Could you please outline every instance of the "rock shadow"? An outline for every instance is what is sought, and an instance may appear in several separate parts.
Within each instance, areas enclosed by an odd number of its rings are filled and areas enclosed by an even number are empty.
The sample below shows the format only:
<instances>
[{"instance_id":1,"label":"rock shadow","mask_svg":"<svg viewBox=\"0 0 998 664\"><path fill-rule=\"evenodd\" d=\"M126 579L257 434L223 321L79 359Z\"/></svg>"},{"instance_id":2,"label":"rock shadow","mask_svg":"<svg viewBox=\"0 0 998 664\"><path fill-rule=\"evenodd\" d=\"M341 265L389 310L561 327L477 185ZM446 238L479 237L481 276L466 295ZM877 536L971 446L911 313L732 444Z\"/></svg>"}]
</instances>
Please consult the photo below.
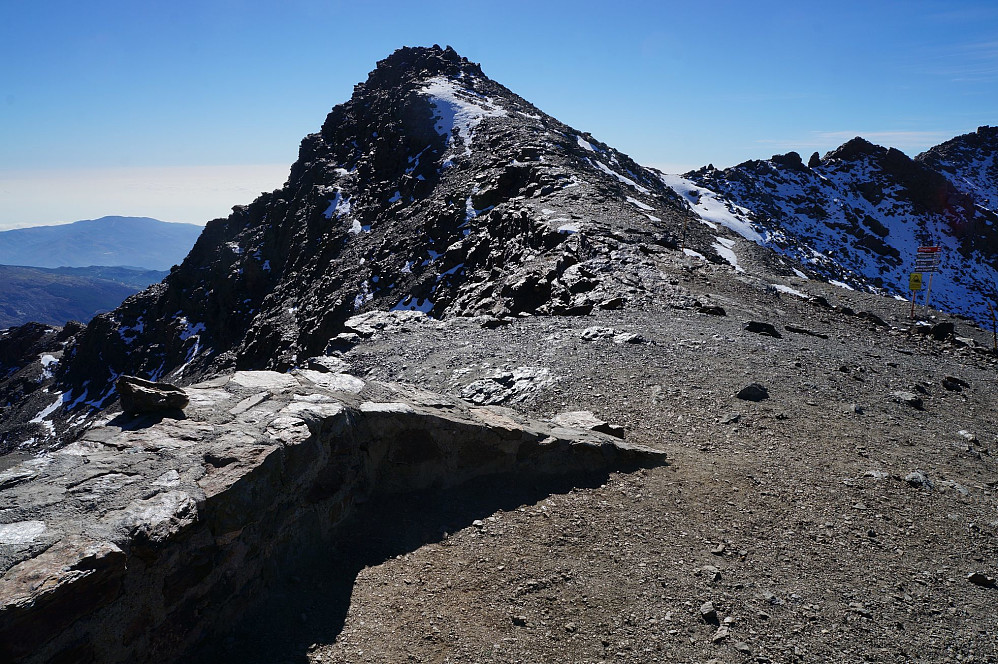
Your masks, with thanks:
<instances>
[{"instance_id":1,"label":"rock shadow","mask_svg":"<svg viewBox=\"0 0 998 664\"><path fill-rule=\"evenodd\" d=\"M189 419L182 409L169 409L152 413L135 414L122 412L107 422L107 425L118 427L124 431L136 431L154 426L165 420L184 420Z\"/></svg>"},{"instance_id":2,"label":"rock shadow","mask_svg":"<svg viewBox=\"0 0 998 664\"><path fill-rule=\"evenodd\" d=\"M507 511L536 503L551 495L567 493L574 489L599 487L609 479L609 471L554 477L524 477L504 475L475 479L459 486L441 490L427 490L375 498L360 506L338 526L336 541L319 542L282 562L264 592L252 599L252 607L234 624L210 637L182 660L199 664L231 661L252 664L304 664L313 645L333 644L344 627L356 577L363 569L416 550L427 544L440 542L451 534L499 511Z\"/></svg>"}]
</instances>

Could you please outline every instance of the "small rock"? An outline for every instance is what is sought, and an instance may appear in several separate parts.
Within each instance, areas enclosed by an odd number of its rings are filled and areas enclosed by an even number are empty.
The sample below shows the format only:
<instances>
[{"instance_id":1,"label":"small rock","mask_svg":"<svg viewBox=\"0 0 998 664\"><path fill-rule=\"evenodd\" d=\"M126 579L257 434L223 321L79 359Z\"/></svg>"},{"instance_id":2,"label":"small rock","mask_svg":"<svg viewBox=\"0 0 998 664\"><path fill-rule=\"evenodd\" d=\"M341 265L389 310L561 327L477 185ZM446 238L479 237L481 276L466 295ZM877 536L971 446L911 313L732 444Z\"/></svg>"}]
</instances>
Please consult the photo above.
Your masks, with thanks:
<instances>
[{"instance_id":1,"label":"small rock","mask_svg":"<svg viewBox=\"0 0 998 664\"><path fill-rule=\"evenodd\" d=\"M745 654L751 654L751 649L745 642L739 641L733 644L733 646L736 650Z\"/></svg>"},{"instance_id":2,"label":"small rock","mask_svg":"<svg viewBox=\"0 0 998 664\"><path fill-rule=\"evenodd\" d=\"M970 491L963 485L953 480L944 480L939 483L941 487L945 487L947 489L951 489L960 495L965 497L970 495Z\"/></svg>"},{"instance_id":3,"label":"small rock","mask_svg":"<svg viewBox=\"0 0 998 664\"><path fill-rule=\"evenodd\" d=\"M711 643L717 643L722 641L726 639L730 636L730 629L726 626L720 626L715 633L711 639Z\"/></svg>"},{"instance_id":4,"label":"small rock","mask_svg":"<svg viewBox=\"0 0 998 664\"><path fill-rule=\"evenodd\" d=\"M720 424L733 424L739 422L741 415L739 412L731 412L724 415L720 420Z\"/></svg>"},{"instance_id":5,"label":"small rock","mask_svg":"<svg viewBox=\"0 0 998 664\"><path fill-rule=\"evenodd\" d=\"M710 565L700 568L699 573L706 577L709 582L716 582L721 580L722 576L719 569Z\"/></svg>"},{"instance_id":6,"label":"small rock","mask_svg":"<svg viewBox=\"0 0 998 664\"><path fill-rule=\"evenodd\" d=\"M512 624L516 626L522 627L527 625L527 617L520 615L512 616L511 619Z\"/></svg>"},{"instance_id":7,"label":"small rock","mask_svg":"<svg viewBox=\"0 0 998 664\"><path fill-rule=\"evenodd\" d=\"M613 337L618 333L611 328L594 326L584 329L581 335L582 340L593 341Z\"/></svg>"},{"instance_id":8,"label":"small rock","mask_svg":"<svg viewBox=\"0 0 998 664\"><path fill-rule=\"evenodd\" d=\"M845 406L845 412L860 415L864 414L864 409L861 405L854 403Z\"/></svg>"},{"instance_id":9,"label":"small rock","mask_svg":"<svg viewBox=\"0 0 998 664\"><path fill-rule=\"evenodd\" d=\"M782 335L772 324L758 321L749 321L743 324L743 329L746 331L776 338L782 338Z\"/></svg>"},{"instance_id":10,"label":"small rock","mask_svg":"<svg viewBox=\"0 0 998 664\"><path fill-rule=\"evenodd\" d=\"M481 327L487 329L495 329L512 323L512 319L506 318L501 318L489 316L484 319L481 323Z\"/></svg>"},{"instance_id":11,"label":"small rock","mask_svg":"<svg viewBox=\"0 0 998 664\"><path fill-rule=\"evenodd\" d=\"M933 338L938 341L943 341L955 334L955 325L951 322L941 322L931 326L930 333Z\"/></svg>"},{"instance_id":12,"label":"small rock","mask_svg":"<svg viewBox=\"0 0 998 664\"><path fill-rule=\"evenodd\" d=\"M633 333L621 333L614 336L612 340L614 344L636 344L645 343L645 339L641 335Z\"/></svg>"},{"instance_id":13,"label":"small rock","mask_svg":"<svg viewBox=\"0 0 998 664\"><path fill-rule=\"evenodd\" d=\"M789 324L784 326L787 331L793 333L806 335L824 339L829 339L828 335L823 333L813 331L809 329Z\"/></svg>"},{"instance_id":14,"label":"small rock","mask_svg":"<svg viewBox=\"0 0 998 664\"><path fill-rule=\"evenodd\" d=\"M700 608L700 613L705 622L716 625L719 624L718 616L715 608L711 601L706 601Z\"/></svg>"},{"instance_id":15,"label":"small rock","mask_svg":"<svg viewBox=\"0 0 998 664\"><path fill-rule=\"evenodd\" d=\"M912 392L904 391L898 391L896 392L892 392L890 396L895 402L909 406L917 410L923 410L923 401L918 395Z\"/></svg>"},{"instance_id":16,"label":"small rock","mask_svg":"<svg viewBox=\"0 0 998 664\"><path fill-rule=\"evenodd\" d=\"M569 622L564 625L564 628L566 632L573 633L577 631L577 625L573 622Z\"/></svg>"},{"instance_id":17,"label":"small rock","mask_svg":"<svg viewBox=\"0 0 998 664\"><path fill-rule=\"evenodd\" d=\"M969 442L974 443L978 441L976 434L966 430L961 430L957 433L959 435Z\"/></svg>"},{"instance_id":18,"label":"small rock","mask_svg":"<svg viewBox=\"0 0 998 664\"><path fill-rule=\"evenodd\" d=\"M961 392L965 388L970 388L970 384L961 379L953 376L945 376L941 383L944 388L949 391Z\"/></svg>"},{"instance_id":19,"label":"small rock","mask_svg":"<svg viewBox=\"0 0 998 664\"><path fill-rule=\"evenodd\" d=\"M767 388L757 383L751 383L743 388L736 394L736 398L749 401L758 402L769 398L769 394Z\"/></svg>"},{"instance_id":20,"label":"small rock","mask_svg":"<svg viewBox=\"0 0 998 664\"><path fill-rule=\"evenodd\" d=\"M622 297L613 297L599 303L599 309L610 310L622 309L627 301Z\"/></svg>"},{"instance_id":21,"label":"small rock","mask_svg":"<svg viewBox=\"0 0 998 664\"><path fill-rule=\"evenodd\" d=\"M913 487L932 490L933 484L927 475L921 470L915 470L906 475L903 480Z\"/></svg>"},{"instance_id":22,"label":"small rock","mask_svg":"<svg viewBox=\"0 0 998 664\"><path fill-rule=\"evenodd\" d=\"M123 375L117 379L116 387L121 403L122 409L127 413L149 413L184 409L189 403L189 398L183 389L168 383L147 381L133 376Z\"/></svg>"},{"instance_id":23,"label":"small rock","mask_svg":"<svg viewBox=\"0 0 998 664\"><path fill-rule=\"evenodd\" d=\"M722 307L715 305L708 306L703 306L698 309L698 312L704 314L718 316L726 316L726 311Z\"/></svg>"},{"instance_id":24,"label":"small rock","mask_svg":"<svg viewBox=\"0 0 998 664\"><path fill-rule=\"evenodd\" d=\"M552 418L553 422L560 426L577 429L596 431L620 438L624 438L625 432L624 427L619 425L611 424L597 417L590 411L574 411L561 413Z\"/></svg>"},{"instance_id":25,"label":"small rock","mask_svg":"<svg viewBox=\"0 0 998 664\"><path fill-rule=\"evenodd\" d=\"M981 572L974 572L969 574L967 578L969 582L977 586L994 588L998 583L995 578L989 576Z\"/></svg>"},{"instance_id":26,"label":"small rock","mask_svg":"<svg viewBox=\"0 0 998 664\"><path fill-rule=\"evenodd\" d=\"M711 553L715 555L723 555L726 548L724 543L719 543L715 548L711 550Z\"/></svg>"},{"instance_id":27,"label":"small rock","mask_svg":"<svg viewBox=\"0 0 998 664\"><path fill-rule=\"evenodd\" d=\"M849 605L850 610L855 613L863 617L868 618L872 618L872 614L862 603L856 602L851 602Z\"/></svg>"},{"instance_id":28,"label":"small rock","mask_svg":"<svg viewBox=\"0 0 998 664\"><path fill-rule=\"evenodd\" d=\"M763 591L762 596L763 600L769 604L775 606L779 606L784 604L784 601L775 594L767 590L768 591Z\"/></svg>"},{"instance_id":29,"label":"small rock","mask_svg":"<svg viewBox=\"0 0 998 664\"><path fill-rule=\"evenodd\" d=\"M871 312L867 311L860 311L857 315L858 317L867 319L872 323L877 326L888 327L888 323L881 318L877 315Z\"/></svg>"}]
</instances>

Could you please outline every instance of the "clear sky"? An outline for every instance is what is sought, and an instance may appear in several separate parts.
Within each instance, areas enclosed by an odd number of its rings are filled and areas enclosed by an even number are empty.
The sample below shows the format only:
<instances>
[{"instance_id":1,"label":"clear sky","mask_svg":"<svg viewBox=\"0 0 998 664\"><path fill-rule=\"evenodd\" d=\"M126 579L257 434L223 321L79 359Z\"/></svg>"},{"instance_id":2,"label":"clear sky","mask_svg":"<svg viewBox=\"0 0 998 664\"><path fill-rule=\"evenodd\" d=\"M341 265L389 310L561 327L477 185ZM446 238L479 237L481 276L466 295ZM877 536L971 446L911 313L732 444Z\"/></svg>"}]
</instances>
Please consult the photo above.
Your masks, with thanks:
<instances>
[{"instance_id":1,"label":"clear sky","mask_svg":"<svg viewBox=\"0 0 998 664\"><path fill-rule=\"evenodd\" d=\"M2 0L0 10L0 228L69 221L106 215L138 215L199 224L282 184L303 135L317 131L330 107L346 100L377 62L402 45L448 45L482 66L485 73L564 122L622 150L640 162L676 172L710 163L721 167L794 149L804 155L833 148L857 134L912 154L983 124L998 125L998 2L960 0L718 1L368 0L220 0L126 1Z\"/></svg>"}]
</instances>

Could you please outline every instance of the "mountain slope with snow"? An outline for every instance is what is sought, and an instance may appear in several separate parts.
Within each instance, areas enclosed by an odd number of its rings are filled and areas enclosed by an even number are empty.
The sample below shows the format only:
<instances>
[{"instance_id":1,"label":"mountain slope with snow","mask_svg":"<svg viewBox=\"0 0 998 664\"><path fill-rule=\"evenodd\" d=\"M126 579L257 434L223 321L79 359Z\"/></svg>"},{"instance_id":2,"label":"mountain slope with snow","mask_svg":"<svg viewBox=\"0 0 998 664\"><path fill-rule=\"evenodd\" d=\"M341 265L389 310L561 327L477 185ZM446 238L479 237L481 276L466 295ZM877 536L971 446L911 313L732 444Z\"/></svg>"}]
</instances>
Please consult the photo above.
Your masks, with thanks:
<instances>
[{"instance_id":1,"label":"mountain slope with snow","mask_svg":"<svg viewBox=\"0 0 998 664\"><path fill-rule=\"evenodd\" d=\"M795 152L747 162L722 171L708 167L679 176L663 176L663 180L684 197L703 222L722 225L797 262L802 273L851 288L905 297L919 246L941 246L941 267L932 284L931 305L980 320L989 319L987 299L993 297L998 283L998 216L995 212L994 141L991 128L983 128L977 133L958 138L913 159L892 148L882 148L857 137L806 166Z\"/></svg>"}]
</instances>

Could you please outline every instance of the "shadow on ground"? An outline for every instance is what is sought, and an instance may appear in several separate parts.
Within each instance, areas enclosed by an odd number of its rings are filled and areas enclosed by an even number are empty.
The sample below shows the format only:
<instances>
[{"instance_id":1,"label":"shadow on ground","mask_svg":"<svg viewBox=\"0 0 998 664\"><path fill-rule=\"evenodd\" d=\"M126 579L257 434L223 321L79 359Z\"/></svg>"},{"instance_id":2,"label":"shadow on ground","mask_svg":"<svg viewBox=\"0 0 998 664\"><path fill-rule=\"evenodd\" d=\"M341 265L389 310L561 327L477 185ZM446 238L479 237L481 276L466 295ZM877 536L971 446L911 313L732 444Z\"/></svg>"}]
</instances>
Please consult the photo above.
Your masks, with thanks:
<instances>
[{"instance_id":1,"label":"shadow on ground","mask_svg":"<svg viewBox=\"0 0 998 664\"><path fill-rule=\"evenodd\" d=\"M201 647L182 661L197 663L237 662L251 664L304 664L312 645L333 643L344 626L356 577L363 569L415 550L426 544L439 542L447 536L497 512L534 504L550 495L568 492L576 488L593 488L607 482L608 473L552 478L527 478L504 476L475 480L456 488L377 498L363 505L340 525L336 540L302 551L297 559L286 561L265 592L252 600L252 608L230 630L210 636Z\"/></svg>"}]
</instances>

